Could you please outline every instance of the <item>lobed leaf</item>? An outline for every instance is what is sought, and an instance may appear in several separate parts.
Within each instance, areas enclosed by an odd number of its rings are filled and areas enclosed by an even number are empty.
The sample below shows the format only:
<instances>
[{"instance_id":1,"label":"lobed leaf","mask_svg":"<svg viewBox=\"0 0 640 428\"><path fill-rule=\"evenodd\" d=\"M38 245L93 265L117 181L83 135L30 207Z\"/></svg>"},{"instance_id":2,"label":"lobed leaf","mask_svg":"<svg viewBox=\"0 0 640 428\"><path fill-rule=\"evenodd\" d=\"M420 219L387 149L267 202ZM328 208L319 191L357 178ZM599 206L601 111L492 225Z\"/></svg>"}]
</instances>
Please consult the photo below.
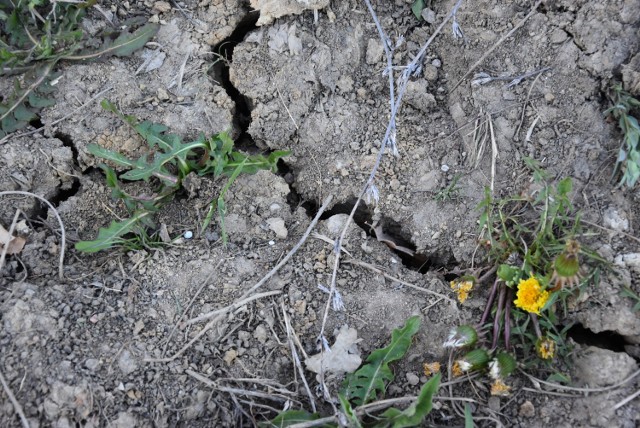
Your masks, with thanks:
<instances>
[{"instance_id":1,"label":"lobed leaf","mask_svg":"<svg viewBox=\"0 0 640 428\"><path fill-rule=\"evenodd\" d=\"M149 41L153 38L159 29L159 25L154 23L149 23L131 33L124 31L113 41L109 39L105 40L102 46L98 50L94 50L74 55L66 55L61 58L71 60L87 60L114 55L119 57L128 56L145 45Z\"/></svg>"},{"instance_id":2,"label":"lobed leaf","mask_svg":"<svg viewBox=\"0 0 640 428\"><path fill-rule=\"evenodd\" d=\"M289 410L279 414L273 419L271 421L260 423L258 427L265 428L274 428L287 427L296 424L305 422L312 421L319 419L319 415L316 413L310 413L304 410ZM326 425L320 425L323 426L328 426Z\"/></svg>"},{"instance_id":3,"label":"lobed leaf","mask_svg":"<svg viewBox=\"0 0 640 428\"><path fill-rule=\"evenodd\" d=\"M100 228L97 239L90 241L81 241L75 244L75 248L79 251L92 253L113 247L113 246L123 242L122 236L134 231L134 229L140 220L151 213L148 212L141 211L134 214L134 216L123 221L113 221L108 228Z\"/></svg>"},{"instance_id":4,"label":"lobed leaf","mask_svg":"<svg viewBox=\"0 0 640 428\"><path fill-rule=\"evenodd\" d=\"M384 422L389 424L394 428L402 428L420 426L426 417L432 411L433 397L438 390L441 375L438 373L422 387L416 401L412 403L409 407L402 411L395 408L389 408L382 415L389 420Z\"/></svg>"},{"instance_id":5,"label":"lobed leaf","mask_svg":"<svg viewBox=\"0 0 640 428\"><path fill-rule=\"evenodd\" d=\"M385 384L393 380L394 376L388 365L392 362L402 358L410 347L412 338L418 330L420 325L420 319L417 315L408 319L403 327L392 332L391 342L387 347L373 351L368 357L366 361L367 363L355 372L347 376L345 380L341 391L349 400L353 400L358 405L365 404L375 399L378 394L382 394L385 388Z\"/></svg>"}]
</instances>

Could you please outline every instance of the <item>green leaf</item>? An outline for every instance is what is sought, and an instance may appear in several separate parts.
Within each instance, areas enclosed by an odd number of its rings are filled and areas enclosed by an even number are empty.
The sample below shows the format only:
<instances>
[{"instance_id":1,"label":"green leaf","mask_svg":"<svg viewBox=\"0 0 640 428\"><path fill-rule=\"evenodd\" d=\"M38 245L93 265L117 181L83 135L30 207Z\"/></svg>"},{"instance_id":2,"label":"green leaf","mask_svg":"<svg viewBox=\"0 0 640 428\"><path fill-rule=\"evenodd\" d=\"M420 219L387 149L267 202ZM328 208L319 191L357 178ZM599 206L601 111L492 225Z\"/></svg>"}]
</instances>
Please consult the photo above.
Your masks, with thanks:
<instances>
[{"instance_id":1,"label":"green leaf","mask_svg":"<svg viewBox=\"0 0 640 428\"><path fill-rule=\"evenodd\" d=\"M557 190L558 194L562 196L566 195L570 193L572 189L572 181L570 177L566 177L557 184Z\"/></svg>"},{"instance_id":2,"label":"green leaf","mask_svg":"<svg viewBox=\"0 0 640 428\"><path fill-rule=\"evenodd\" d=\"M304 422L313 421L319 419L319 415L316 413L310 413L304 410L289 410L279 414L275 418L268 422L263 422L258 425L262 428L272 428L287 427L291 425Z\"/></svg>"},{"instance_id":3,"label":"green leaf","mask_svg":"<svg viewBox=\"0 0 640 428\"><path fill-rule=\"evenodd\" d=\"M89 144L86 149L93 155L115 163L116 165L130 168L134 168L136 164L125 156L117 152L106 149L96 144Z\"/></svg>"},{"instance_id":4,"label":"green leaf","mask_svg":"<svg viewBox=\"0 0 640 428\"><path fill-rule=\"evenodd\" d=\"M474 428L475 424L474 423L470 405L467 403L465 403L464 414L465 424L465 428Z\"/></svg>"},{"instance_id":5,"label":"green leaf","mask_svg":"<svg viewBox=\"0 0 640 428\"><path fill-rule=\"evenodd\" d=\"M433 396L438 390L441 375L438 373L423 386L415 402L411 404L408 408L402 411L395 408L390 408L383 413L383 416L387 418L393 428L400 428L420 426L432 409L433 400Z\"/></svg>"},{"instance_id":6,"label":"green leaf","mask_svg":"<svg viewBox=\"0 0 640 428\"><path fill-rule=\"evenodd\" d=\"M393 380L394 376L389 367L388 364L403 357L410 346L412 338L418 330L420 325L420 319L417 315L408 319L404 327L393 331L392 334L391 342L387 347L373 351L368 357L366 361L368 363L363 366L354 373L348 375L345 380L341 391L350 401L352 400L358 405L365 404L375 399L379 393L383 393L385 389L385 384Z\"/></svg>"},{"instance_id":7,"label":"green leaf","mask_svg":"<svg viewBox=\"0 0 640 428\"><path fill-rule=\"evenodd\" d=\"M522 275L522 271L518 268L505 264L501 264L498 269L497 276L503 281L510 284L514 284Z\"/></svg>"},{"instance_id":8,"label":"green leaf","mask_svg":"<svg viewBox=\"0 0 640 428\"><path fill-rule=\"evenodd\" d=\"M411 8L413 13L420 22L422 19L421 13L424 8L425 8L425 4L424 0L415 0L412 5Z\"/></svg>"},{"instance_id":9,"label":"green leaf","mask_svg":"<svg viewBox=\"0 0 640 428\"><path fill-rule=\"evenodd\" d=\"M76 55L69 55L63 56L64 59L73 60L86 60L113 55L120 57L131 55L135 51L143 47L149 41L153 38L159 29L159 25L154 23L149 23L130 34L124 30L115 41L107 39L101 47L96 51L87 52Z\"/></svg>"},{"instance_id":10,"label":"green leaf","mask_svg":"<svg viewBox=\"0 0 640 428\"><path fill-rule=\"evenodd\" d=\"M343 412L347 419L348 425L351 428L362 428L362 424L360 422L356 413L352 407L350 402L346 398L343 394L338 394L338 396Z\"/></svg>"},{"instance_id":11,"label":"green leaf","mask_svg":"<svg viewBox=\"0 0 640 428\"><path fill-rule=\"evenodd\" d=\"M122 236L132 232L139 221L151 213L144 211L140 211L130 218L123 221L113 221L108 228L100 228L97 239L90 241L81 241L75 244L75 248L79 251L91 253L107 249L123 242Z\"/></svg>"},{"instance_id":12,"label":"green leaf","mask_svg":"<svg viewBox=\"0 0 640 428\"><path fill-rule=\"evenodd\" d=\"M55 105L55 99L47 98L39 96L36 92L33 92L29 94L28 99L30 105L35 108L42 108L51 106Z\"/></svg>"}]
</instances>

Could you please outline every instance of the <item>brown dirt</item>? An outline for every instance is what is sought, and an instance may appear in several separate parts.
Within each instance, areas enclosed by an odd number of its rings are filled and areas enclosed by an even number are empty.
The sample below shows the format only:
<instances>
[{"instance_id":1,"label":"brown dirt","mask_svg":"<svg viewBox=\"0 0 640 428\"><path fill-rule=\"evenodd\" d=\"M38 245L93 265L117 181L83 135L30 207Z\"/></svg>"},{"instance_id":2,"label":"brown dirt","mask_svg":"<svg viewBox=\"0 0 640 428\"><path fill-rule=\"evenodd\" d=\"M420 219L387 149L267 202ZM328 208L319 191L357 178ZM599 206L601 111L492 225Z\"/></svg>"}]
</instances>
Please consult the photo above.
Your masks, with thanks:
<instances>
[{"instance_id":1,"label":"brown dirt","mask_svg":"<svg viewBox=\"0 0 640 428\"><path fill-rule=\"evenodd\" d=\"M57 208L68 231L64 282L56 277L61 235L52 213L28 197L2 197L0 223L8 228L18 207L28 220L27 245L19 256L9 256L0 278L0 368L32 426L251 426L287 407L310 407L294 365L285 328L284 309L307 354L315 354L327 296L317 285L329 286L335 254L332 245L313 236L261 290L275 293L234 309L185 352L170 362L146 362L176 354L204 325L180 322L232 303L276 265L301 237L322 200L332 193L334 202L315 230L333 240L372 168L389 116L388 88L381 43L363 1L334 2L319 12L284 16L265 26L251 26L257 18L241 0L180 3L193 18L188 20L177 8L159 14L151 2L133 2L123 13L143 13L162 24L155 42L130 57L62 67L56 105L41 112L44 125L73 112L101 90L126 113L162 124L186 138L228 130L247 151L291 149L279 175L266 172L240 177L227 194L229 245L221 244L219 224L200 230L209 203L224 182L195 177L157 219L173 237L193 230L195 237L165 248L91 255L76 252L70 243L92 237L125 209L113 200L87 144L95 143L136 156L143 150L138 139L119 119L93 102L66 120L30 136L11 138L0 146L0 190L28 190L49 199ZM526 190L532 176L522 163L523 156L535 157L555 180L569 175L573 180L572 204L593 224L587 244L615 266L570 309L562 324L580 323L569 364L525 369L542 380L557 370L570 376L574 386L607 387L635 372L640 354L640 320L631 300L619 294L624 285L640 294L640 260L637 236L640 192L618 188L610 179L621 137L615 124L605 119L607 87L623 75L633 85L640 44L640 5L636 0L545 1L516 33L497 48L476 70L510 77L547 66L552 69L508 89L503 80L482 86L454 85L483 54L531 10L531 1L495 1L464 2L458 16L466 40L454 40L449 25L427 52L421 76L413 78L396 121L399 157L385 156L378 175L379 203L361 209L344 245L354 259L377 266L386 276L352 263L342 263L336 280L347 310L328 313L328 341L345 324L357 329L361 356L385 344L392 331L413 315L420 315L423 325L407 357L394 366L395 380L386 393L390 398L416 394L427 379L422 373L423 362L448 360L442 344L452 326L479 319L489 289L476 290L462 306L427 292L454 297L447 280L453 270L479 264L476 207L492 180L490 147L475 166L473 129L490 114L498 147L495 195L504 196ZM638 397L618 409L614 406L639 388L639 378L604 392L566 397L544 393L524 373L510 377L511 397L489 397L486 377L455 386L453 395L474 399L473 415L497 417L505 426L637 426L640 421ZM394 65L407 64L435 27L415 19L406 0L373 2L383 26L394 39L402 34L406 40L394 53ZM421 254L421 271L404 265L400 255L372 237L367 223L379 222L387 234ZM448 400L441 399L429 419L431 425L460 426L464 423ZM19 426L19 418L4 392L0 391L0 426ZM440 203L434 196L459 176L459 197ZM230 36L233 56L222 61L211 49ZM137 71L146 59L165 54L158 69ZM432 4L439 22L454 3L449 1ZM306 372L312 391L319 394L314 373ZM92 12L90 22L98 27L105 18ZM318 394L315 398L326 414L332 410ZM186 59L182 84L175 79ZM479 418L478 426L496 424ZM524 139L535 120L530 140ZM211 380L195 379L193 372Z\"/></svg>"}]
</instances>

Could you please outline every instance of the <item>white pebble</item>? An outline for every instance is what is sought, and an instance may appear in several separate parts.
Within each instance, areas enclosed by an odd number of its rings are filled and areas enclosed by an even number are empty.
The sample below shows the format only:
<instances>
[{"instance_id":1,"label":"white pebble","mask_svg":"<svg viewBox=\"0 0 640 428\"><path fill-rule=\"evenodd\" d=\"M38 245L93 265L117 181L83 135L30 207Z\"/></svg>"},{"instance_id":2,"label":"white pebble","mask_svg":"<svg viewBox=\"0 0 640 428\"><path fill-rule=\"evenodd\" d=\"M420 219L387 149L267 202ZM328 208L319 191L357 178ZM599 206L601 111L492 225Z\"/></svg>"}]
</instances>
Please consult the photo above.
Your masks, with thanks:
<instances>
[{"instance_id":1,"label":"white pebble","mask_svg":"<svg viewBox=\"0 0 640 428\"><path fill-rule=\"evenodd\" d=\"M275 241L271 240L267 243L271 246L275 245Z\"/></svg>"},{"instance_id":2,"label":"white pebble","mask_svg":"<svg viewBox=\"0 0 640 428\"><path fill-rule=\"evenodd\" d=\"M450 171L448 170L450 169L448 165L444 164L442 165L441 166L441 170L444 172Z\"/></svg>"},{"instance_id":3,"label":"white pebble","mask_svg":"<svg viewBox=\"0 0 640 428\"><path fill-rule=\"evenodd\" d=\"M193 232L191 231L186 231L185 233L184 231L183 237L186 239L192 239L193 235Z\"/></svg>"}]
</instances>

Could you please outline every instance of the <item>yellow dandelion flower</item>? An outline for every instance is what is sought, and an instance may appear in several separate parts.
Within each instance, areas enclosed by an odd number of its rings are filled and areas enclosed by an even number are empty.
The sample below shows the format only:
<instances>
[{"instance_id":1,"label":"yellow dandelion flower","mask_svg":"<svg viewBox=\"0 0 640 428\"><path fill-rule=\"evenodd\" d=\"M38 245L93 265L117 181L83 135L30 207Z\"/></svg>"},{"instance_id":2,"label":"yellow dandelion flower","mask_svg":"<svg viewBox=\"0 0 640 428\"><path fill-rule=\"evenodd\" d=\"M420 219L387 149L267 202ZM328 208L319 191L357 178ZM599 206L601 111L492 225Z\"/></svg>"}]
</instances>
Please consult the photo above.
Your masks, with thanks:
<instances>
[{"instance_id":1,"label":"yellow dandelion flower","mask_svg":"<svg viewBox=\"0 0 640 428\"><path fill-rule=\"evenodd\" d=\"M441 366L439 362L434 362L430 363L424 363L423 366L424 374L427 376L431 376L435 374L440 372Z\"/></svg>"},{"instance_id":2,"label":"yellow dandelion flower","mask_svg":"<svg viewBox=\"0 0 640 428\"><path fill-rule=\"evenodd\" d=\"M538 354L540 358L545 359L551 359L555 356L556 346L556 342L546 337L542 337L537 341L536 345L536 349Z\"/></svg>"},{"instance_id":3,"label":"yellow dandelion flower","mask_svg":"<svg viewBox=\"0 0 640 428\"><path fill-rule=\"evenodd\" d=\"M494 396L509 396L510 391L511 387L505 384L502 380L498 379L494 381L494 382L491 386L491 395Z\"/></svg>"},{"instance_id":4,"label":"yellow dandelion flower","mask_svg":"<svg viewBox=\"0 0 640 428\"><path fill-rule=\"evenodd\" d=\"M458 299L460 303L464 303L468 297L469 293L473 287L473 281L467 280L456 280L450 282L451 289L458 294Z\"/></svg>"},{"instance_id":5,"label":"yellow dandelion flower","mask_svg":"<svg viewBox=\"0 0 640 428\"><path fill-rule=\"evenodd\" d=\"M459 361L455 361L452 367L452 373L454 377L459 377L463 375L464 373L464 372L460 366L460 365Z\"/></svg>"},{"instance_id":6,"label":"yellow dandelion flower","mask_svg":"<svg viewBox=\"0 0 640 428\"><path fill-rule=\"evenodd\" d=\"M517 298L514 302L516 306L528 312L540 315L540 310L546 303L549 297L549 292L542 289L538 280L533 276L526 280L520 280L518 285Z\"/></svg>"}]
</instances>

